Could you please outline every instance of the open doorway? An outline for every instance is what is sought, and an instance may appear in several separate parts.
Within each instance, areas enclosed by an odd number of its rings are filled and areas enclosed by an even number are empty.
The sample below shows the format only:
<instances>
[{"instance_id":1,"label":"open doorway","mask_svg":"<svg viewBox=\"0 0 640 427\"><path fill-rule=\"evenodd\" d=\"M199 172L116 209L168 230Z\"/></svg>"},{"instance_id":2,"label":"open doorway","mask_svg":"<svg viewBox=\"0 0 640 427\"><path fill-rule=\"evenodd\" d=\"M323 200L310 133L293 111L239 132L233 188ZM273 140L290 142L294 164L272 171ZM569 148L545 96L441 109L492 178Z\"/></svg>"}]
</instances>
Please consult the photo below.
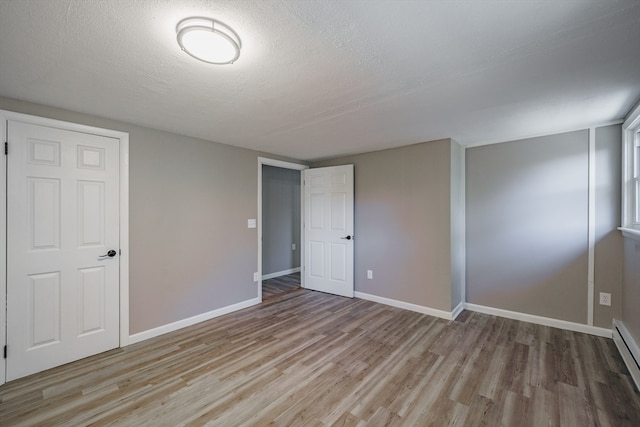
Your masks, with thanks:
<instances>
[{"instance_id":1,"label":"open doorway","mask_svg":"<svg viewBox=\"0 0 640 427\"><path fill-rule=\"evenodd\" d=\"M293 273L268 279L262 281L262 300L264 301L268 299L276 297L299 290L301 288L300 271Z\"/></svg>"},{"instance_id":2,"label":"open doorway","mask_svg":"<svg viewBox=\"0 0 640 427\"><path fill-rule=\"evenodd\" d=\"M300 171L267 165L262 165L262 174L262 296L263 300L283 293L297 290L300 286L301 256L300 258L301 238L300 215L301 200Z\"/></svg>"},{"instance_id":3,"label":"open doorway","mask_svg":"<svg viewBox=\"0 0 640 427\"><path fill-rule=\"evenodd\" d=\"M300 271L302 267L303 254L302 221L302 172L307 166L292 163L260 158L259 163L259 216L259 270L258 293L261 300L272 298L287 293L293 292L303 287Z\"/></svg>"}]
</instances>

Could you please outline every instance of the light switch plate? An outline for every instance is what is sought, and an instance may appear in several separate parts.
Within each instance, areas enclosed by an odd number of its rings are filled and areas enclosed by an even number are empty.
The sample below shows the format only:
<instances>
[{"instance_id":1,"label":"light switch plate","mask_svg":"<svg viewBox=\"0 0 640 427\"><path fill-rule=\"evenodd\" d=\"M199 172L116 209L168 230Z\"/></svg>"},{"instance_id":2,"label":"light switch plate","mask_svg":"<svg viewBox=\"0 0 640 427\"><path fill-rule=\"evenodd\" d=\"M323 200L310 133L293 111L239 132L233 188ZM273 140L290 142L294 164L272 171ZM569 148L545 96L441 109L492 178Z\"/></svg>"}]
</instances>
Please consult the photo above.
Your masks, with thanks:
<instances>
[{"instance_id":1,"label":"light switch plate","mask_svg":"<svg viewBox=\"0 0 640 427\"><path fill-rule=\"evenodd\" d=\"M258 272L254 272L253 277L254 282L257 282L259 280L259 276Z\"/></svg>"},{"instance_id":2,"label":"light switch plate","mask_svg":"<svg viewBox=\"0 0 640 427\"><path fill-rule=\"evenodd\" d=\"M371 279L373 278L373 274L372 270L367 270L367 279Z\"/></svg>"},{"instance_id":3,"label":"light switch plate","mask_svg":"<svg viewBox=\"0 0 640 427\"><path fill-rule=\"evenodd\" d=\"M256 219L248 219L248 228L256 228Z\"/></svg>"}]
</instances>

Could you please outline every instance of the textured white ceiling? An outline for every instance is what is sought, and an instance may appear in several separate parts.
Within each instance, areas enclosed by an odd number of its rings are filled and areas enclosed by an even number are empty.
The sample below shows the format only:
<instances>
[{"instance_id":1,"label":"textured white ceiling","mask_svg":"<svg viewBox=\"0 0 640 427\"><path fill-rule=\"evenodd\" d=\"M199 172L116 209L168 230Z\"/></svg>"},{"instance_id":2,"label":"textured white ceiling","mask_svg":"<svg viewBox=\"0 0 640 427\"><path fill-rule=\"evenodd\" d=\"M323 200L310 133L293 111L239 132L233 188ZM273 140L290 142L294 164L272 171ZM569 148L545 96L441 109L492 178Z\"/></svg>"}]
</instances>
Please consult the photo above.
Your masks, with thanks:
<instances>
[{"instance_id":1,"label":"textured white ceiling","mask_svg":"<svg viewBox=\"0 0 640 427\"><path fill-rule=\"evenodd\" d=\"M622 118L640 97L640 0L562 1L381 1L312 1L278 0L265 1L125 0L0 0L0 95L68 109L224 143L309 160L382 149L448 137L468 145L587 127ZM175 24L182 18L198 14L225 21L241 36L243 47L239 60L234 65L216 66L200 63L179 50L175 37Z\"/></svg>"}]
</instances>

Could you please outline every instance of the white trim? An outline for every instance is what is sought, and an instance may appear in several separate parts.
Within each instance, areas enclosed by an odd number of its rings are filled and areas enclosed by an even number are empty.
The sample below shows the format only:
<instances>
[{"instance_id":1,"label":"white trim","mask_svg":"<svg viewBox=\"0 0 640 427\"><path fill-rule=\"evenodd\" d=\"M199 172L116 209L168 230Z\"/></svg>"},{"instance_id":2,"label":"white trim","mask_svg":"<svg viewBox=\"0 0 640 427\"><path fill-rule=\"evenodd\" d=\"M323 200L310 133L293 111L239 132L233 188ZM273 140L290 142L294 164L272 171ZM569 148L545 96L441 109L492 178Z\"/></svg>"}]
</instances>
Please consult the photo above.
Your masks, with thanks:
<instances>
[{"instance_id":1,"label":"white trim","mask_svg":"<svg viewBox=\"0 0 640 427\"><path fill-rule=\"evenodd\" d=\"M272 159L263 157L258 157L258 166L257 217L257 233L258 255L257 267L258 277L262 277L257 282L257 293L259 302L262 302L262 281L266 278L262 276L262 242L263 238L262 231L262 173L263 165L273 166L282 168L302 171L309 168L309 166L301 164ZM302 227L304 215L304 189L302 173L301 174L301 193L300 204L301 202L300 235L301 240L300 249L300 265L304 266L304 245L302 244L304 237L304 228ZM304 289L304 275L301 274L300 284Z\"/></svg>"},{"instance_id":2,"label":"white trim","mask_svg":"<svg viewBox=\"0 0 640 427\"><path fill-rule=\"evenodd\" d=\"M619 230L622 232L623 236L629 238L637 240L640 240L640 230L623 227L618 227L618 231Z\"/></svg>"},{"instance_id":3,"label":"white trim","mask_svg":"<svg viewBox=\"0 0 640 427\"><path fill-rule=\"evenodd\" d=\"M304 170L309 168L309 166L304 164L295 163L284 161L272 159L264 157L258 157L258 161L262 166L262 164L287 169L300 170Z\"/></svg>"},{"instance_id":4,"label":"white trim","mask_svg":"<svg viewBox=\"0 0 640 427\"><path fill-rule=\"evenodd\" d=\"M635 203L640 203L640 201L635 201L634 174L635 142L635 136L636 132L640 131L640 101L632 110L622 125L622 135L623 139L622 144L622 191L621 222L622 228L631 229L640 229L640 225L634 222L634 216Z\"/></svg>"},{"instance_id":5,"label":"white trim","mask_svg":"<svg viewBox=\"0 0 640 427\"><path fill-rule=\"evenodd\" d=\"M281 271L268 274L262 276L262 280L267 280L273 278L279 277L291 274L296 273L301 271L301 267L296 267L298 268L294 268Z\"/></svg>"},{"instance_id":6,"label":"white trim","mask_svg":"<svg viewBox=\"0 0 640 427\"><path fill-rule=\"evenodd\" d=\"M246 308L259 304L260 302L259 298L255 298L194 316L145 331L134 334L128 337L129 344L134 344L168 333L205 321L227 314Z\"/></svg>"},{"instance_id":7,"label":"white trim","mask_svg":"<svg viewBox=\"0 0 640 427\"><path fill-rule=\"evenodd\" d=\"M467 234L466 223L466 196L467 192L466 187L466 147L462 146L462 187L461 192L462 214L463 216L462 223L463 221L461 233L462 237L461 248L463 254L462 263L463 270L462 273L462 282L461 303L462 307L461 312L464 308L464 303L466 300L466 274L467 270L466 259L466 238Z\"/></svg>"},{"instance_id":8,"label":"white trim","mask_svg":"<svg viewBox=\"0 0 640 427\"><path fill-rule=\"evenodd\" d=\"M598 128L623 124L623 119L603 123L592 126L586 126L575 128L571 128L564 130L558 130L558 131L527 135L514 137L510 139L505 140L504 138L498 139L487 140L474 143L461 144L468 148L478 147L488 145L517 141L529 139L549 136L566 133L585 130L591 127Z\"/></svg>"},{"instance_id":9,"label":"white trim","mask_svg":"<svg viewBox=\"0 0 640 427\"><path fill-rule=\"evenodd\" d=\"M460 302L453 310L451 313L451 320L455 320L464 309L464 302Z\"/></svg>"},{"instance_id":10,"label":"white trim","mask_svg":"<svg viewBox=\"0 0 640 427\"><path fill-rule=\"evenodd\" d=\"M622 131L622 152L621 167L622 171L621 182L621 198L622 202L621 211L621 226L624 228L632 229L633 207L633 189L631 183L633 179L633 132L623 126Z\"/></svg>"},{"instance_id":11,"label":"white trim","mask_svg":"<svg viewBox=\"0 0 640 427\"><path fill-rule=\"evenodd\" d=\"M7 157L2 152L3 160L0 164L0 259L0 346L4 347L7 343L6 330L6 325L7 315L6 311L7 277L7 268L6 264L7 256L7 244L6 233L7 229L6 210L6 193L7 189L6 174ZM0 111L0 131L1 141L4 151L4 142L8 140L6 121L3 111ZM6 382L6 359L0 362L0 386Z\"/></svg>"},{"instance_id":12,"label":"white trim","mask_svg":"<svg viewBox=\"0 0 640 427\"><path fill-rule=\"evenodd\" d=\"M0 116L5 120L11 120L29 124L50 127L94 135L110 137L116 139L120 139L123 135L128 137L128 133L120 131L86 125L54 119L47 118L4 110L0 110Z\"/></svg>"},{"instance_id":13,"label":"white trim","mask_svg":"<svg viewBox=\"0 0 640 427\"><path fill-rule=\"evenodd\" d=\"M120 269L120 348L129 344L129 237L129 134L123 132L120 138L120 249L119 263Z\"/></svg>"},{"instance_id":14,"label":"white trim","mask_svg":"<svg viewBox=\"0 0 640 427\"><path fill-rule=\"evenodd\" d=\"M465 309L476 312L532 323L547 326L604 337L608 338L612 338L612 329L598 327L567 321L540 316L517 312L479 305L467 303L465 303Z\"/></svg>"},{"instance_id":15,"label":"white trim","mask_svg":"<svg viewBox=\"0 0 640 427\"><path fill-rule=\"evenodd\" d=\"M455 313L458 310L462 311L463 307L459 309L460 305L453 310L455 311L450 312L410 303L369 294L361 292L355 291L353 297L374 302L399 308L408 310L441 318L448 320L454 320L459 313Z\"/></svg>"},{"instance_id":16,"label":"white trim","mask_svg":"<svg viewBox=\"0 0 640 427\"><path fill-rule=\"evenodd\" d=\"M125 132L91 126L4 110L0 110L0 133L3 137L2 143L7 141L6 121L10 120L25 123L108 137L118 139L120 156L119 163L120 195L120 248L122 252L119 261L120 265L119 280L119 310L120 320L119 343L120 347L127 345L129 336L129 134ZM6 243L0 253L2 260L0 264L0 274L3 278L0 287L2 309L0 309L0 324L2 341L6 346L6 299ZM6 242L6 184L6 157L1 172L0 182L2 199L0 203L0 221L5 229L0 233L1 241ZM0 368L1 384L5 379L5 367Z\"/></svg>"},{"instance_id":17,"label":"white trim","mask_svg":"<svg viewBox=\"0 0 640 427\"><path fill-rule=\"evenodd\" d=\"M596 177L596 158L595 135L595 128L589 128L588 143L588 237L588 254L587 289L587 324L593 327L594 307L594 300L595 286L594 282L595 268L595 231L596 226L595 211Z\"/></svg>"},{"instance_id":18,"label":"white trim","mask_svg":"<svg viewBox=\"0 0 640 427\"><path fill-rule=\"evenodd\" d=\"M613 320L613 340L629 371L632 378L635 383L637 388L640 389L640 370L639 366L640 362L640 348L625 326L621 321Z\"/></svg>"},{"instance_id":19,"label":"white trim","mask_svg":"<svg viewBox=\"0 0 640 427\"><path fill-rule=\"evenodd\" d=\"M457 258L459 258L461 274L459 286L461 298L459 306L466 301L466 148L451 138L451 153L453 161L453 144L457 144L461 150L461 154L459 167L461 172L459 193L454 193L452 189L450 192L451 202L451 216L454 217L455 207L459 209L460 218L460 223L454 225L454 221L451 221L452 227L459 227L458 234L461 238L459 242L454 241L451 237L451 257L452 261ZM459 196L459 205L454 204L454 196ZM458 257L454 253L456 248L459 250ZM450 182L454 182L453 175ZM453 164L450 170L454 171ZM452 269L456 267L452 264Z\"/></svg>"},{"instance_id":20,"label":"white trim","mask_svg":"<svg viewBox=\"0 0 640 427\"><path fill-rule=\"evenodd\" d=\"M640 125L640 102L638 102L630 112L626 118L623 123L623 128L628 128L635 127Z\"/></svg>"}]
</instances>

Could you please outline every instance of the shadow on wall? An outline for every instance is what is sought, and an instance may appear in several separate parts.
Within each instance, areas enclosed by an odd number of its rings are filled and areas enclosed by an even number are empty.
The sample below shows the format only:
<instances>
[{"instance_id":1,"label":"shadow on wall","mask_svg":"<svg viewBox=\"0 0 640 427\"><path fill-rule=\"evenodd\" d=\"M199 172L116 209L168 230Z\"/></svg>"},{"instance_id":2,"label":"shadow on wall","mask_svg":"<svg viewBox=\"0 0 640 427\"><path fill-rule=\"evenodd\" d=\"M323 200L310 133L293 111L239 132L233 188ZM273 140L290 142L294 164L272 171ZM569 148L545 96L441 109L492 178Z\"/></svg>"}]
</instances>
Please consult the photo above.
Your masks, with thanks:
<instances>
[{"instance_id":1,"label":"shadow on wall","mask_svg":"<svg viewBox=\"0 0 640 427\"><path fill-rule=\"evenodd\" d=\"M356 194L355 249L356 290L375 295L439 309L446 310L450 300L450 265L448 253L449 232L447 219L449 210L448 206L439 202L429 203L429 190L414 191L410 188L395 188L391 191L376 191L378 187L371 191L361 191ZM365 272L369 269L373 270L373 279L367 279Z\"/></svg>"},{"instance_id":2,"label":"shadow on wall","mask_svg":"<svg viewBox=\"0 0 640 427\"><path fill-rule=\"evenodd\" d=\"M580 131L553 136L467 149L467 301L476 304L586 324L588 227L588 132Z\"/></svg>"}]
</instances>

